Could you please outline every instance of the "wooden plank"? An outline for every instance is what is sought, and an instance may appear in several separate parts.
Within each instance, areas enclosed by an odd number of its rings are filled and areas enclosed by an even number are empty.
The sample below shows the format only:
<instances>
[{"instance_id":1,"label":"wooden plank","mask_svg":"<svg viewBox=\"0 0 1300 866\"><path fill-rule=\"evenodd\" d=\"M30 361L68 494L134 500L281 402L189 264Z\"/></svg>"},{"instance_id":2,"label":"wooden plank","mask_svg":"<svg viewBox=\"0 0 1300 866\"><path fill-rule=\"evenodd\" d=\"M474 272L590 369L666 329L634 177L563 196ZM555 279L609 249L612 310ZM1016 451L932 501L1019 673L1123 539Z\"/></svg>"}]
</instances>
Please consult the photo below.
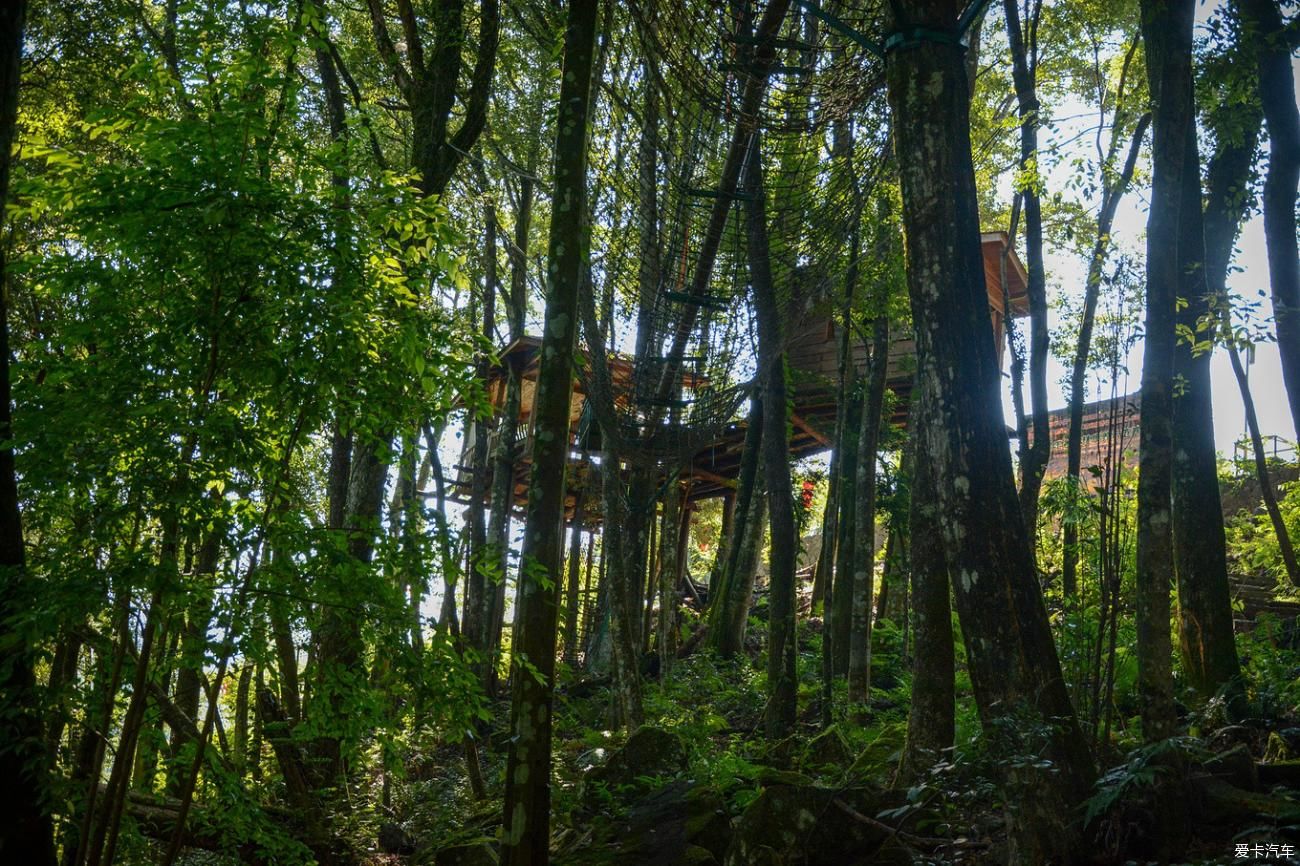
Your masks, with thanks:
<instances>
[{"instance_id":1,"label":"wooden plank","mask_svg":"<svg viewBox=\"0 0 1300 866\"><path fill-rule=\"evenodd\" d=\"M791 420L794 426L801 430L805 433L812 437L823 446L828 448L832 447L831 441L819 431L814 428L800 415L795 413L791 413Z\"/></svg>"}]
</instances>

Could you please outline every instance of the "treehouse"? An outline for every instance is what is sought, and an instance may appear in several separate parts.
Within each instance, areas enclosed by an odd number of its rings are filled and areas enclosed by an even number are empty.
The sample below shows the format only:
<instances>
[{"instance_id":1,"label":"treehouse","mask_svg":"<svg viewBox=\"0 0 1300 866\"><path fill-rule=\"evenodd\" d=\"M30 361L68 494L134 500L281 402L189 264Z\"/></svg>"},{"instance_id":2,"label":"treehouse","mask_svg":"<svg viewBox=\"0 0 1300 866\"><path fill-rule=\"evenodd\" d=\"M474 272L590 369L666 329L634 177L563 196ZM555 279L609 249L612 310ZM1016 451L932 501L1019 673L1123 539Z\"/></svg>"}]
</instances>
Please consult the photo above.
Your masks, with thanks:
<instances>
[{"instance_id":1,"label":"treehouse","mask_svg":"<svg viewBox=\"0 0 1300 866\"><path fill-rule=\"evenodd\" d=\"M792 403L790 456L799 459L831 448L838 399L839 355L843 332L832 313L829 300L809 309L791 332L787 344ZM527 491L534 417L533 407L540 362L541 338L526 335L505 347L488 374L487 393L492 406L499 414L505 405L510 370L521 379L521 397L517 428L513 493L517 507L524 504ZM1019 318L1027 313L1027 273L1002 231L982 234L982 251L991 322L990 335L1002 359L1007 317ZM735 487L745 435L744 420L730 422L689 454L681 474L688 484L689 501L725 495ZM586 406L585 375L576 375L570 403L571 449L570 479L574 491L583 485L592 468L590 456L600 451L599 428ZM905 426L915 364L915 344L910 334L898 334L891 342L887 383L897 397L891 422ZM616 403L623 406L637 384L633 358L611 353L609 364ZM464 444L452 490L453 499L468 501L474 456L472 435ZM708 384L697 371L688 367L681 374L681 392L687 396L704 392ZM852 365L861 373L867 367L867 350L861 339L850 339ZM500 437L495 424L488 437L488 454L495 453ZM575 497L571 491L566 505L571 510Z\"/></svg>"}]
</instances>

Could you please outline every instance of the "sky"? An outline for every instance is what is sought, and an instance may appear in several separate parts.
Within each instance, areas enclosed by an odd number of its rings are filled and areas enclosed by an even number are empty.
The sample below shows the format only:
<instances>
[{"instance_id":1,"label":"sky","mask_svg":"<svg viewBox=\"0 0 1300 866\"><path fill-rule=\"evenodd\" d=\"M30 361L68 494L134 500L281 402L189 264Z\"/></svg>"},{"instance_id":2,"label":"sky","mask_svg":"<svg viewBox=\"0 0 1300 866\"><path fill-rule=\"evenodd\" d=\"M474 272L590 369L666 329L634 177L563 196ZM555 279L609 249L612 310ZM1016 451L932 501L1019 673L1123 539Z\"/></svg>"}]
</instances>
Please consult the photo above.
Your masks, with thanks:
<instances>
[{"instance_id":1,"label":"sky","mask_svg":"<svg viewBox=\"0 0 1300 866\"><path fill-rule=\"evenodd\" d=\"M1259 343L1248 375L1262 433L1294 441L1297 437L1287 404L1276 343ZM1255 212L1243 227L1233 264L1237 271L1229 273L1228 288L1238 296L1259 301L1258 320L1266 320L1272 313L1262 216ZM1246 432L1243 403L1226 354L1220 346L1213 354L1211 366L1216 447L1222 456L1231 458L1235 444ZM1112 235L1117 249L1133 252L1141 263L1145 256L1145 229L1147 218L1147 189L1130 190L1119 206ZM1045 253L1049 295L1062 290L1081 297L1086 276L1086 264L1081 257L1049 246ZM1056 117L1078 117L1074 122L1063 122L1053 134L1044 136L1043 144L1067 140L1092 123L1089 113L1096 109L1082 104L1056 106ZM1049 374L1050 409L1064 406L1067 398L1061 384L1068 372L1056 358L1050 359ZM1140 381L1142 345L1139 340L1129 355L1127 392L1137 390ZM1064 190L1069 171L1067 159L1047 176L1048 191ZM1197 26L1205 21L1221 3L1198 3ZM1010 394L1010 380L1005 381L1004 408L1007 419L1014 419ZM1089 400L1109 395L1109 388L1099 395L1095 378L1090 383ZM1090 136L1084 136L1069 153L1092 147ZM1049 325L1053 331L1062 325L1059 312L1053 309ZM1293 61L1293 73L1300 82L1300 62Z\"/></svg>"}]
</instances>

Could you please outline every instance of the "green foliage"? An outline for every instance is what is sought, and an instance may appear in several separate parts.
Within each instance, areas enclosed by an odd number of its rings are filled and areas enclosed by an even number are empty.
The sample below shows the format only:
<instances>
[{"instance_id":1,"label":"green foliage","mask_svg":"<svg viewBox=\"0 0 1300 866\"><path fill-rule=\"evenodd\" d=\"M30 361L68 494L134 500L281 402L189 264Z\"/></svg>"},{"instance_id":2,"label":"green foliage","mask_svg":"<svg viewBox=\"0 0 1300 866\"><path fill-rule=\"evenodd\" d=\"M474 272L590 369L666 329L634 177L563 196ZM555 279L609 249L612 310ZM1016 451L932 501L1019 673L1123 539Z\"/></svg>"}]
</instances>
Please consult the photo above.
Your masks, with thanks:
<instances>
[{"instance_id":1,"label":"green foliage","mask_svg":"<svg viewBox=\"0 0 1300 866\"><path fill-rule=\"evenodd\" d=\"M1199 741L1188 737L1173 737L1139 747L1130 752L1124 763L1110 769L1099 778L1096 784L1096 791L1085 803L1084 824L1089 825L1099 818L1109 813L1124 800L1153 789L1159 775L1177 773L1176 764L1168 760L1171 756L1200 751Z\"/></svg>"},{"instance_id":2,"label":"green foliage","mask_svg":"<svg viewBox=\"0 0 1300 866\"><path fill-rule=\"evenodd\" d=\"M1247 687L1251 716L1266 719L1300 719L1300 644L1297 640L1294 622L1285 623L1271 613L1263 612L1258 615L1254 628L1238 637L1238 646Z\"/></svg>"},{"instance_id":3,"label":"green foliage","mask_svg":"<svg viewBox=\"0 0 1300 866\"><path fill-rule=\"evenodd\" d=\"M1248 512L1244 510L1228 518L1225 525L1229 553L1235 567L1246 573L1262 573L1274 579L1283 593L1294 593L1289 584L1276 533L1268 514L1259 506ZM1300 483L1292 481L1279 484L1278 506L1292 539L1300 537ZM1245 483L1238 478L1229 478L1226 488L1233 491ZM1280 465L1275 465L1273 469L1286 469Z\"/></svg>"}]
</instances>

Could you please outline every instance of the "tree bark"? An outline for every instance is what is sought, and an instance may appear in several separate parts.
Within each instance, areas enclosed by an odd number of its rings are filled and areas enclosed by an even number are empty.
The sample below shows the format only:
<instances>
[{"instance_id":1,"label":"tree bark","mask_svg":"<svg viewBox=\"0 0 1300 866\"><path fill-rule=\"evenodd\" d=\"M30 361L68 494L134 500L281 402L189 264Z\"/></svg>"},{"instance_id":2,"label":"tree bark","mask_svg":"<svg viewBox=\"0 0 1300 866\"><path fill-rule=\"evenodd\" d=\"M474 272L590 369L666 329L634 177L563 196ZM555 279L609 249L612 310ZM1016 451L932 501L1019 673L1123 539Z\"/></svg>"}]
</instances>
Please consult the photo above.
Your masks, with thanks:
<instances>
[{"instance_id":1,"label":"tree bark","mask_svg":"<svg viewBox=\"0 0 1300 866\"><path fill-rule=\"evenodd\" d=\"M549 862L551 731L559 583L563 550L562 526L570 434L570 407L579 317L578 296L587 262L588 241L585 236L587 200L587 151L598 0L570 0L565 38L554 163L554 203L547 260L548 276L544 335L535 401L535 439L517 599L516 629L513 635L511 738L506 775L502 846L503 862L511 866L544 866Z\"/></svg>"},{"instance_id":2,"label":"tree bark","mask_svg":"<svg viewBox=\"0 0 1300 866\"><path fill-rule=\"evenodd\" d=\"M872 612L872 598L874 586L876 480L876 462L887 376L890 327L887 313L879 311L874 322L870 369L859 437L855 499L857 524L860 528L854 559L851 634L848 667L848 699L850 704L863 704L868 700L870 687ZM885 298L877 302L883 307Z\"/></svg>"},{"instance_id":3,"label":"tree bark","mask_svg":"<svg viewBox=\"0 0 1300 866\"><path fill-rule=\"evenodd\" d=\"M681 538L680 526L685 513L683 506L683 493L680 482L674 478L670 478L669 487L664 497L664 514L660 545L660 560L658 593L659 611L657 634L656 638L660 667L661 682L667 682L675 655L676 612L679 575L677 570Z\"/></svg>"},{"instance_id":4,"label":"tree bark","mask_svg":"<svg viewBox=\"0 0 1300 866\"><path fill-rule=\"evenodd\" d=\"M950 584L946 561L939 546L924 540L939 538L942 532L935 480L932 475L933 460L922 450L931 439L918 425L933 415L922 404L934 398L919 388L916 397L910 501L909 529L911 537L923 541L912 545L909 570L913 607L912 622L917 650L913 660L912 692L905 749L898 780L901 785L912 784L930 767L939 762L955 741L955 653L950 600Z\"/></svg>"},{"instance_id":5,"label":"tree bark","mask_svg":"<svg viewBox=\"0 0 1300 866\"><path fill-rule=\"evenodd\" d=\"M1180 652L1184 674L1203 700L1225 691L1232 713L1242 713L1244 696L1234 633L1225 536L1215 444L1210 366L1220 305L1209 291L1198 145L1193 102L1192 119L1184 133L1184 168L1181 178L1182 199L1178 227L1177 264L1180 270L1178 332L1174 353L1175 393L1173 403L1172 533L1178 592ZM1185 97L1193 100L1189 71Z\"/></svg>"},{"instance_id":6,"label":"tree bark","mask_svg":"<svg viewBox=\"0 0 1300 866\"><path fill-rule=\"evenodd\" d=\"M1153 176L1147 235L1147 303L1143 360L1139 458L1136 596L1139 704L1145 738L1153 742L1173 735L1176 723L1172 687L1170 619L1170 589L1174 574L1171 503L1172 487L1173 386L1176 308L1181 276L1179 258L1169 252L1177 249L1180 212L1185 202L1183 173L1197 169L1186 165L1187 138L1193 122L1190 63L1192 11L1191 0L1142 0L1142 27L1150 88L1153 99Z\"/></svg>"},{"instance_id":7,"label":"tree bark","mask_svg":"<svg viewBox=\"0 0 1300 866\"><path fill-rule=\"evenodd\" d=\"M0 751L0 775L5 781L0 799L0 860L53 866L55 860L48 782L50 758L45 743L33 665L32 648L20 627L0 649L0 740L8 745ZM26 609L28 596L35 588L27 571L12 438L12 410L9 329L9 289L5 274L4 250L0 249L0 624L7 633L12 620ZM12 150L15 137L23 34L27 2L18 0L0 8L0 207L7 201Z\"/></svg>"},{"instance_id":8,"label":"tree bark","mask_svg":"<svg viewBox=\"0 0 1300 866\"><path fill-rule=\"evenodd\" d=\"M772 279L761 144L756 132L747 164L746 240L755 311L758 322L758 367L761 379L763 421L762 452L766 480L771 537L769 566L770 606L768 658L768 702L765 728L770 740L786 736L794 725L797 709L795 606L795 557L799 542L795 525L788 445L789 436L785 358L780 307Z\"/></svg>"},{"instance_id":9,"label":"tree bark","mask_svg":"<svg viewBox=\"0 0 1300 866\"><path fill-rule=\"evenodd\" d=\"M762 533L761 513L765 505L758 473L761 460L763 423L762 400L757 398L751 405L741 455L735 511L727 557L718 585L711 589L709 644L724 658L731 658L742 648L754 577L754 566Z\"/></svg>"},{"instance_id":10,"label":"tree bark","mask_svg":"<svg viewBox=\"0 0 1300 866\"><path fill-rule=\"evenodd\" d=\"M839 507L840 511L835 556L834 582L831 588L831 605L830 628L832 639L832 660L833 674L837 677L847 676L852 614L853 564L858 538L854 497L856 487L858 442L864 408L861 390L848 386L842 435L836 447L843 453L840 460ZM857 374L850 359L846 375L856 378Z\"/></svg>"},{"instance_id":11,"label":"tree bark","mask_svg":"<svg viewBox=\"0 0 1300 866\"><path fill-rule=\"evenodd\" d=\"M1041 0L1027 2L1028 26L1022 29L1018 0L1004 0L1003 5L1012 60L1012 71L1020 121L1020 171L1031 176L1022 178L1020 192L1025 220L1024 226L1028 271L1027 290L1030 318L1029 368L1032 436L1020 449L1021 486L1019 499L1033 554L1036 547L1038 501L1044 473L1051 454L1051 440L1048 420L1047 365L1050 344L1045 276L1043 233L1037 147L1040 106L1036 89L1037 53L1037 23Z\"/></svg>"},{"instance_id":12,"label":"tree bark","mask_svg":"<svg viewBox=\"0 0 1300 866\"><path fill-rule=\"evenodd\" d=\"M578 623L583 520L583 513L585 490L579 490L575 497L574 514L571 526L571 536L567 570L567 593L563 634L563 658L566 663L572 665L576 663L578 639L577 629Z\"/></svg>"},{"instance_id":13,"label":"tree bark","mask_svg":"<svg viewBox=\"0 0 1300 866\"><path fill-rule=\"evenodd\" d=\"M976 701L984 727L993 736L1010 738L1003 748L1032 749L1051 763L1051 772L1030 767L1008 768L1006 779L1011 861L1076 861L1082 857L1081 829L1071 816L1089 793L1095 772L1066 691L1038 583L1029 538L1016 495L1000 405L1000 371L988 322L974 171L970 153L968 83L961 45L935 34L952 34L962 5L952 0L918 0L893 4L893 28L903 39L887 56L887 79L899 165L907 243L908 280L916 335L918 375L934 397L922 405L928 416L917 421L927 440L920 453L928 456L936 479L940 542L953 581ZM1031 746L1024 740L1024 715L1046 725L1045 738Z\"/></svg>"}]
</instances>

